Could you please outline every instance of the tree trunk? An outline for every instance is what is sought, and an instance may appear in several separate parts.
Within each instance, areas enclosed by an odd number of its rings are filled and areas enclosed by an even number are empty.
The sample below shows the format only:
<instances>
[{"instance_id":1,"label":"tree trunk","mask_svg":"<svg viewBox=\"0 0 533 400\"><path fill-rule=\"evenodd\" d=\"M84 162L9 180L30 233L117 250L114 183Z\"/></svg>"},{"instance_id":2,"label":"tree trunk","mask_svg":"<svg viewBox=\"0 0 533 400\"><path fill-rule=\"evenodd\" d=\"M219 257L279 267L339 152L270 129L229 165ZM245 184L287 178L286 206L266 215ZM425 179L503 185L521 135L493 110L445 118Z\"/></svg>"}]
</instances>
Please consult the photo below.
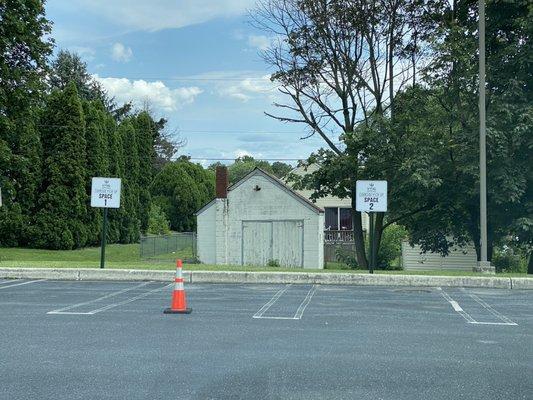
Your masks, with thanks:
<instances>
[{"instance_id":1,"label":"tree trunk","mask_svg":"<svg viewBox=\"0 0 533 400\"><path fill-rule=\"evenodd\" d=\"M356 211L355 202L356 200L355 187L352 191L352 197L351 201L352 205L352 215L353 229L355 249L356 257L358 265L363 269L368 269L368 265L365 248L364 237L363 233L361 212Z\"/></svg>"},{"instance_id":2,"label":"tree trunk","mask_svg":"<svg viewBox=\"0 0 533 400\"><path fill-rule=\"evenodd\" d=\"M529 259L527 271L528 274L533 274L533 253L532 251L529 255Z\"/></svg>"}]
</instances>

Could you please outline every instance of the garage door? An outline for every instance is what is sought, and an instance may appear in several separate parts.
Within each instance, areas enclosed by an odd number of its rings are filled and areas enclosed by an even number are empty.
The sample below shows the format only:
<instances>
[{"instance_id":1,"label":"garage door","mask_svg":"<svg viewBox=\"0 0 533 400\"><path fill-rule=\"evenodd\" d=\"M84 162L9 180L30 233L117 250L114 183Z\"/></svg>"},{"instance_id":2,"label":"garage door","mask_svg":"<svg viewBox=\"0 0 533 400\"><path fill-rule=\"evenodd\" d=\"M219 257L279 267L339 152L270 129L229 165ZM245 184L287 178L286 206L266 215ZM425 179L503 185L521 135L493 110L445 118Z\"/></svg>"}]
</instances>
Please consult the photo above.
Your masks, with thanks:
<instances>
[{"instance_id":1,"label":"garage door","mask_svg":"<svg viewBox=\"0 0 533 400\"><path fill-rule=\"evenodd\" d=\"M242 245L243 257L243 265L265 266L272 258L272 222L243 221Z\"/></svg>"},{"instance_id":2,"label":"garage door","mask_svg":"<svg viewBox=\"0 0 533 400\"><path fill-rule=\"evenodd\" d=\"M282 266L303 267L303 221L285 220L283 221L243 221L242 254L242 261L243 265L251 265L262 266L267 265L270 260L275 260Z\"/></svg>"}]
</instances>

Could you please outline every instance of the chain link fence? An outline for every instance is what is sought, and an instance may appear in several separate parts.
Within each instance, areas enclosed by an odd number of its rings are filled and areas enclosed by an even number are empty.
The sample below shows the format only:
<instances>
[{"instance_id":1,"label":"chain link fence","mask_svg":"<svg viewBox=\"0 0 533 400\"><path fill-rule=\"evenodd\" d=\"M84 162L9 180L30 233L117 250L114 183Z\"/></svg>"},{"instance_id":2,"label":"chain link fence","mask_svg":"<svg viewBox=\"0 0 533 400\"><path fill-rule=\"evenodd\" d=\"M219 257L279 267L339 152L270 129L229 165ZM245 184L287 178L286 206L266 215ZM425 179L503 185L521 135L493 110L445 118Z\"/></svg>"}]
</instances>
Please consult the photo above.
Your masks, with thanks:
<instances>
[{"instance_id":1,"label":"chain link fence","mask_svg":"<svg viewBox=\"0 0 533 400\"><path fill-rule=\"evenodd\" d=\"M196 247L196 234L193 232L183 232L164 235L156 235L142 236L140 242L140 255L141 259L171 259L180 258L188 262L193 262L197 260Z\"/></svg>"}]
</instances>

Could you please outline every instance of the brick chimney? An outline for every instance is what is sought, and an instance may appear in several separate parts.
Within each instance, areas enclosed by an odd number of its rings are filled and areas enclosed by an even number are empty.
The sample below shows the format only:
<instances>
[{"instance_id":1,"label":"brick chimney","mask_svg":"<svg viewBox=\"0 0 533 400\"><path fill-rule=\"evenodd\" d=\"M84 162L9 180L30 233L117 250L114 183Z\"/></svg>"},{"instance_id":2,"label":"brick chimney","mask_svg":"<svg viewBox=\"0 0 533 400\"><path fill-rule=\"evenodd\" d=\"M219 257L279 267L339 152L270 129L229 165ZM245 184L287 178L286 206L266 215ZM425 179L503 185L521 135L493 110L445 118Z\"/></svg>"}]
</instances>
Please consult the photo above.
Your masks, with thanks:
<instances>
[{"instance_id":1,"label":"brick chimney","mask_svg":"<svg viewBox=\"0 0 533 400\"><path fill-rule=\"evenodd\" d=\"M228 175L228 171L226 166L216 166L216 198L227 198L227 189L229 185Z\"/></svg>"}]
</instances>

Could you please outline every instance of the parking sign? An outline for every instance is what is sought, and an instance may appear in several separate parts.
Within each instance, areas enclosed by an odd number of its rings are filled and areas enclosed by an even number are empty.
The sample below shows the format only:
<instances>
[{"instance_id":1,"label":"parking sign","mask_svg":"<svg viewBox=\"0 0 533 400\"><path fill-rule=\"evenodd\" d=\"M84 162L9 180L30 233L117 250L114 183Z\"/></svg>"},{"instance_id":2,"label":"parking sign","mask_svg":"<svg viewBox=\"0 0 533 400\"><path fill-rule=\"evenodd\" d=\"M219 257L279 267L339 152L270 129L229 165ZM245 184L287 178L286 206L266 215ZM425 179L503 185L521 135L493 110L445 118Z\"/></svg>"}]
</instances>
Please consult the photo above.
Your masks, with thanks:
<instances>
[{"instance_id":1,"label":"parking sign","mask_svg":"<svg viewBox=\"0 0 533 400\"><path fill-rule=\"evenodd\" d=\"M356 210L360 212L387 212L387 181L380 181L358 180L356 183Z\"/></svg>"},{"instance_id":2,"label":"parking sign","mask_svg":"<svg viewBox=\"0 0 533 400\"><path fill-rule=\"evenodd\" d=\"M121 178L92 177L91 200L91 207L110 208L120 208L121 182Z\"/></svg>"}]
</instances>

